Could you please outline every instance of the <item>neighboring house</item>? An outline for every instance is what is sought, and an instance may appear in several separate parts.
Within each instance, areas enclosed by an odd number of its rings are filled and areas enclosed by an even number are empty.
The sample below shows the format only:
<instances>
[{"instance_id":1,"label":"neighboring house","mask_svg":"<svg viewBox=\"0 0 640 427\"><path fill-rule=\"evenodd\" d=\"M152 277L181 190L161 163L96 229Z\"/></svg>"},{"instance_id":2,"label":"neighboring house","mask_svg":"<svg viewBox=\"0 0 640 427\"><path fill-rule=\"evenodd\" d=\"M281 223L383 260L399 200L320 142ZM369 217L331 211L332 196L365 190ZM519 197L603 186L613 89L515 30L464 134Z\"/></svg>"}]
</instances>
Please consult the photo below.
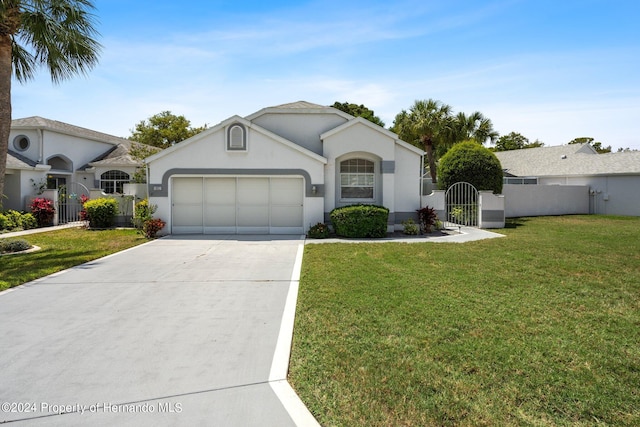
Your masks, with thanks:
<instances>
[{"instance_id":1,"label":"neighboring house","mask_svg":"<svg viewBox=\"0 0 640 427\"><path fill-rule=\"evenodd\" d=\"M3 202L3 209L25 210L29 199L35 195L39 188L55 189L71 186L73 182L89 189L101 189L106 193L121 193L123 184L130 182L137 169L142 165L142 161L134 159L130 154L131 146L140 144L121 138L60 122L39 117L28 117L12 121L5 181L5 198Z\"/></svg>"},{"instance_id":2,"label":"neighboring house","mask_svg":"<svg viewBox=\"0 0 640 427\"><path fill-rule=\"evenodd\" d=\"M420 183L423 151L399 139L397 135L362 118L357 118L334 108L302 101L263 109L246 117L233 116L193 137L148 158L150 203L158 206L155 216L167 221L164 233L303 233L316 223L329 221L329 212L336 207L359 203L382 205L390 209L388 229L401 228L401 221L415 215L420 206Z\"/></svg>"},{"instance_id":3,"label":"neighboring house","mask_svg":"<svg viewBox=\"0 0 640 427\"><path fill-rule=\"evenodd\" d=\"M635 151L599 154L588 144L571 144L569 145L533 148L500 152L495 153L500 161L505 172L505 183L504 190L507 216L513 216L576 213L587 213L640 216L640 152Z\"/></svg>"}]
</instances>

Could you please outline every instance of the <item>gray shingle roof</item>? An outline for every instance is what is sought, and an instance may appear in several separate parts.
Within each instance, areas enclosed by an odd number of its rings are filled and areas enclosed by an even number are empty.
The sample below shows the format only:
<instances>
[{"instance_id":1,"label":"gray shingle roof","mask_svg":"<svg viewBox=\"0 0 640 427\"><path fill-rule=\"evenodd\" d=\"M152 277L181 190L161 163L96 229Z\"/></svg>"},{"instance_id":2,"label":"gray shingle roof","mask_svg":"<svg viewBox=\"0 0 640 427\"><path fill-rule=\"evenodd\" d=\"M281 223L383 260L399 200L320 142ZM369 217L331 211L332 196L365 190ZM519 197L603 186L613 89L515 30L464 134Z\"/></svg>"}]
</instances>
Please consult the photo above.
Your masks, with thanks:
<instances>
[{"instance_id":1,"label":"gray shingle roof","mask_svg":"<svg viewBox=\"0 0 640 427\"><path fill-rule=\"evenodd\" d=\"M573 144L567 145L514 150L495 153L500 161L505 172L516 176L530 176L534 177L551 176L636 174L640 174L640 151L598 154L587 144Z\"/></svg>"},{"instance_id":2,"label":"gray shingle roof","mask_svg":"<svg viewBox=\"0 0 640 427\"><path fill-rule=\"evenodd\" d=\"M49 130L65 134L112 144L116 145L123 144L128 148L130 145L130 141L126 139L103 133L84 128L58 121L44 118L36 116L30 117L11 120L11 129L31 129L35 128L40 129Z\"/></svg>"},{"instance_id":3,"label":"gray shingle roof","mask_svg":"<svg viewBox=\"0 0 640 427\"><path fill-rule=\"evenodd\" d=\"M296 102L288 103L272 107L270 108L283 109L312 109L319 108L323 109L328 107L326 106L316 104L301 100Z\"/></svg>"},{"instance_id":4,"label":"gray shingle roof","mask_svg":"<svg viewBox=\"0 0 640 427\"><path fill-rule=\"evenodd\" d=\"M36 162L22 155L11 150L8 150L7 156L7 160L6 165L7 169L19 169L32 168L36 166Z\"/></svg>"}]
</instances>

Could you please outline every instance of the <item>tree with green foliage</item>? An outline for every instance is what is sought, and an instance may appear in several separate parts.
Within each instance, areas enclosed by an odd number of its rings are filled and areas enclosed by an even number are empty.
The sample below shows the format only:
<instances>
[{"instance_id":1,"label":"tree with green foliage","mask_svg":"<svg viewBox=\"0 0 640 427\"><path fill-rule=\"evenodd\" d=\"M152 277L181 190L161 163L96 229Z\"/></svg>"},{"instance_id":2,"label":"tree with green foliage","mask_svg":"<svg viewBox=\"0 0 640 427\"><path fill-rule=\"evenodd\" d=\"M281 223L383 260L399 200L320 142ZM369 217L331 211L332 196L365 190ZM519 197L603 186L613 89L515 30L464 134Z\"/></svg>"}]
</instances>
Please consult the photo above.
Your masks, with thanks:
<instances>
[{"instance_id":1,"label":"tree with green foliage","mask_svg":"<svg viewBox=\"0 0 640 427\"><path fill-rule=\"evenodd\" d=\"M532 143L529 142L529 139L519 133L515 132L510 132L509 134L501 136L497 141L493 151L507 151L519 149L533 148L540 147L544 146L544 143L537 140Z\"/></svg>"},{"instance_id":2,"label":"tree with green foliage","mask_svg":"<svg viewBox=\"0 0 640 427\"><path fill-rule=\"evenodd\" d=\"M332 107L347 113L355 117L362 117L379 126L384 127L385 123L377 116L375 114L373 110L371 110L362 104L359 105L351 103L346 102L342 103L336 101L331 107Z\"/></svg>"},{"instance_id":3,"label":"tree with green foliage","mask_svg":"<svg viewBox=\"0 0 640 427\"><path fill-rule=\"evenodd\" d=\"M446 189L458 182L467 182L472 184L478 190L483 190L492 191L496 194L501 194L503 185L503 171L500 162L493 152L475 141L464 141L453 146L440 160L440 166L438 174L439 178L439 188Z\"/></svg>"},{"instance_id":4,"label":"tree with green foliage","mask_svg":"<svg viewBox=\"0 0 640 427\"><path fill-rule=\"evenodd\" d=\"M14 76L21 84L33 79L37 68L41 66L47 68L54 83L58 83L78 74L85 74L97 64L101 46L96 40L97 32L94 27L93 2L89 0L1 0L0 5L0 204L4 188L11 119L11 84Z\"/></svg>"},{"instance_id":5,"label":"tree with green foliage","mask_svg":"<svg viewBox=\"0 0 640 427\"><path fill-rule=\"evenodd\" d=\"M183 141L207 129L206 124L201 127L192 127L191 122L182 115L175 115L168 111L164 111L150 117L149 119L140 121L131 132L133 133L128 139L134 141L164 149Z\"/></svg>"},{"instance_id":6,"label":"tree with green foliage","mask_svg":"<svg viewBox=\"0 0 640 427\"><path fill-rule=\"evenodd\" d=\"M395 117L394 124L391 130L397 134L403 140L422 148L426 153L432 182L437 182L436 159L435 147L447 148L453 144L454 138L454 125L451 106L429 98L428 100L416 100L408 112L404 110Z\"/></svg>"},{"instance_id":7,"label":"tree with green foliage","mask_svg":"<svg viewBox=\"0 0 640 427\"><path fill-rule=\"evenodd\" d=\"M588 144L594 148L598 153L609 153L613 150L611 146L603 147L602 142L595 142L595 139L591 137L579 137L572 140L567 144Z\"/></svg>"},{"instance_id":8,"label":"tree with green foliage","mask_svg":"<svg viewBox=\"0 0 640 427\"><path fill-rule=\"evenodd\" d=\"M493 129L493 125L490 119L487 118L481 113L477 111L468 116L462 112L458 113L454 118L454 130L456 142L458 142L472 139L484 145L488 140L492 143L496 141L499 135L498 132Z\"/></svg>"}]
</instances>

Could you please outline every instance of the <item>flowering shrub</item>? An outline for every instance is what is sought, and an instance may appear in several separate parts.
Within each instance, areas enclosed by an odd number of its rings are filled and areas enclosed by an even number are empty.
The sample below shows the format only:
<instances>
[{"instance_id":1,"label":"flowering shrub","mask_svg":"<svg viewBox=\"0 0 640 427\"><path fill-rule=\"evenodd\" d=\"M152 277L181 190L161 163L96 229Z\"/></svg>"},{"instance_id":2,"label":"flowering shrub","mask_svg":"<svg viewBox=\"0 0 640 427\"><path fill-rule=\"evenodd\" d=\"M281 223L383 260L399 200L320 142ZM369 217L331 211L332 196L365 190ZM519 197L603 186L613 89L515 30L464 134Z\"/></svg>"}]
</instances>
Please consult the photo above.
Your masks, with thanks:
<instances>
[{"instance_id":1,"label":"flowering shrub","mask_svg":"<svg viewBox=\"0 0 640 427\"><path fill-rule=\"evenodd\" d=\"M85 204L89 199L89 197L83 194L80 198L80 202L83 208L82 209L79 213L80 219L80 220L84 221L88 221L88 217L87 212L84 206Z\"/></svg>"},{"instance_id":2,"label":"flowering shrub","mask_svg":"<svg viewBox=\"0 0 640 427\"><path fill-rule=\"evenodd\" d=\"M34 198L31 203L30 208L33 215L36 219L37 223L39 227L43 227L52 225L55 212L53 201L45 198Z\"/></svg>"},{"instance_id":3,"label":"flowering shrub","mask_svg":"<svg viewBox=\"0 0 640 427\"><path fill-rule=\"evenodd\" d=\"M156 238L157 233L167 224L164 221L158 218L146 219L143 224L142 229L146 237L151 239Z\"/></svg>"}]
</instances>

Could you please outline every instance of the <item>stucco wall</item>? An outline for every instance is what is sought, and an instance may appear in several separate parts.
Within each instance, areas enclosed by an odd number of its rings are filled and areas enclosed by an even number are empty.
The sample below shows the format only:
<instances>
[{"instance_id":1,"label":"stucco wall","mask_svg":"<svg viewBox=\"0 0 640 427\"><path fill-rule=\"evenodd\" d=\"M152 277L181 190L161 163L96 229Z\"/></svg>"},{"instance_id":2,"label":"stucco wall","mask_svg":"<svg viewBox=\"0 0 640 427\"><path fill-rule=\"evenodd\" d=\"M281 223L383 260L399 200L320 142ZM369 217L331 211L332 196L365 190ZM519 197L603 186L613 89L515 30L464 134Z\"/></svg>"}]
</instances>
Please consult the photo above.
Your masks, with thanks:
<instances>
[{"instance_id":1,"label":"stucco wall","mask_svg":"<svg viewBox=\"0 0 640 427\"><path fill-rule=\"evenodd\" d=\"M320 114L268 113L254 119L252 122L284 138L294 142L318 154L322 155L323 150L320 138L321 134L346 122L346 119L336 114Z\"/></svg>"},{"instance_id":2,"label":"stucco wall","mask_svg":"<svg viewBox=\"0 0 640 427\"><path fill-rule=\"evenodd\" d=\"M60 155L65 156L72 161L74 170L83 166L114 147L113 144L99 142L62 134L44 130L44 136L43 163L53 156Z\"/></svg>"},{"instance_id":3,"label":"stucco wall","mask_svg":"<svg viewBox=\"0 0 640 427\"><path fill-rule=\"evenodd\" d=\"M505 184L503 187L503 194L505 197L505 217L560 215L571 214L589 214L589 187L581 185L521 185Z\"/></svg>"},{"instance_id":4,"label":"stucco wall","mask_svg":"<svg viewBox=\"0 0 640 427\"><path fill-rule=\"evenodd\" d=\"M176 170L174 177L183 176L241 176L245 175L260 176L281 176L281 171L293 169L307 171L299 175L305 180L305 189L316 185L317 195L306 194L304 205L304 225L314 224L323 220L322 211L322 191L324 184L324 163L317 158L312 157L252 129L248 129L248 152L226 152L225 129L221 128L210 132L205 131L201 137L192 140L183 147L178 146L168 154L151 161L149 165L150 202L159 206L155 216L160 217L168 223L165 231L171 229L171 179L167 181L166 170Z\"/></svg>"},{"instance_id":5,"label":"stucco wall","mask_svg":"<svg viewBox=\"0 0 640 427\"><path fill-rule=\"evenodd\" d=\"M574 177L552 178L540 178L539 183L544 184L562 182L562 184L581 185L588 186L592 192L590 196L590 213L599 214L617 215L640 216L640 176L628 175L617 175L615 176L590 176Z\"/></svg>"},{"instance_id":6,"label":"stucco wall","mask_svg":"<svg viewBox=\"0 0 640 427\"><path fill-rule=\"evenodd\" d=\"M399 145L395 145L395 206L396 212L412 213L421 208L420 186L421 180L421 157Z\"/></svg>"}]
</instances>

